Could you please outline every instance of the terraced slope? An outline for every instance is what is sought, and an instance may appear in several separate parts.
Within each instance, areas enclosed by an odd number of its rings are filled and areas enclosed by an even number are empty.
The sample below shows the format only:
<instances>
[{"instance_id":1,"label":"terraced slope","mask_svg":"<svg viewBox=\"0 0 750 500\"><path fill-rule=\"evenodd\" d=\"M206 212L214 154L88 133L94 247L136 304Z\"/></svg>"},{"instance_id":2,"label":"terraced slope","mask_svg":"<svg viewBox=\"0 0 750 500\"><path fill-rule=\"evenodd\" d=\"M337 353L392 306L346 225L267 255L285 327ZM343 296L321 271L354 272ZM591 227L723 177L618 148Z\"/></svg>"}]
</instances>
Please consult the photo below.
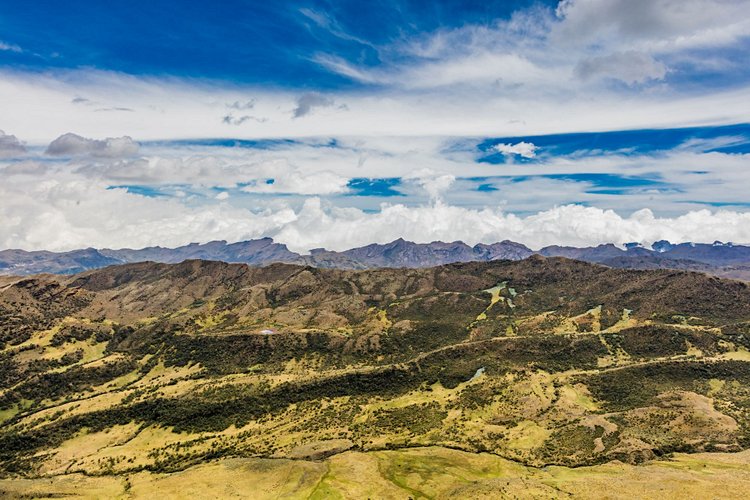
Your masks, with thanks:
<instances>
[{"instance_id":1,"label":"terraced slope","mask_svg":"<svg viewBox=\"0 0 750 500\"><path fill-rule=\"evenodd\" d=\"M91 474L136 483L153 474L174 473L214 460L245 459L345 460L336 458L371 452L391 457L386 450L438 447L477 453L523 467L596 465L614 460L634 464L676 453L740 451L750 447L750 292L747 284L688 272L619 270L565 259L534 256L523 261L456 264L430 269L343 271L280 264L261 268L196 260L174 265L148 263L117 266L73 276L6 279L0 284L0 469L7 478L0 486L8 492L41 476L63 482ZM433 467L424 456L409 462L417 471ZM435 451L446 467L463 456ZM408 480L393 483L398 487L423 491ZM295 462L294 471L303 475L305 462Z\"/></svg>"}]
</instances>

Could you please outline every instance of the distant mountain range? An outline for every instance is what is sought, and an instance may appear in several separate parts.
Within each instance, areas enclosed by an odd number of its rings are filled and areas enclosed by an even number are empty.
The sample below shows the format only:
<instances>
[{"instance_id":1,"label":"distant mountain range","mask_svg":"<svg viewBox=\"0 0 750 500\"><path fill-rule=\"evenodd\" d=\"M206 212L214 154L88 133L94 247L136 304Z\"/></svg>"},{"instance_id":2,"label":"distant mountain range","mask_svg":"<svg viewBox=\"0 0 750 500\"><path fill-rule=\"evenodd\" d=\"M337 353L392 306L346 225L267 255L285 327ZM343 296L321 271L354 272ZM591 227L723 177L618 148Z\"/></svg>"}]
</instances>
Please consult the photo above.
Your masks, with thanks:
<instances>
[{"instance_id":1,"label":"distant mountain range","mask_svg":"<svg viewBox=\"0 0 750 500\"><path fill-rule=\"evenodd\" d=\"M657 242L649 249L637 244L628 244L624 249L611 244L588 247L549 246L535 251L522 244L510 241L470 246L460 241L450 242L415 243L399 239L386 244L373 244L340 252L314 248L309 255L298 254L270 238L233 243L214 241L203 244L194 243L176 248L152 247L140 249L98 249L90 248L65 252L10 250L0 251L0 275L24 275L45 273L60 274L71 274L118 264L150 261L162 263L178 263L186 260L197 259L262 266L274 263L292 263L322 268L365 269L382 267L395 268L421 268L461 262L504 260L521 260L535 254L550 257L559 256L618 268L641 269L665 268L696 271L734 279L750 280L750 246L717 242L709 244Z\"/></svg>"}]
</instances>

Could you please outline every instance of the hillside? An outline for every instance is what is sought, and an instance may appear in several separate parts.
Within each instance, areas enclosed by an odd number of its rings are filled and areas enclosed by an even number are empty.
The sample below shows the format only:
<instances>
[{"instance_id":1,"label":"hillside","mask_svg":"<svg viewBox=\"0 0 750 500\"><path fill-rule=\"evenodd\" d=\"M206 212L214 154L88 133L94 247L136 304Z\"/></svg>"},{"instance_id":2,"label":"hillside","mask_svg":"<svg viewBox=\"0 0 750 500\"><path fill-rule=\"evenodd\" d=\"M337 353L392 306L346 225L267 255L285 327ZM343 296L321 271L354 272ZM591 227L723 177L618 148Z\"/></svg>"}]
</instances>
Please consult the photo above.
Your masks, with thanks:
<instances>
[{"instance_id":1,"label":"hillside","mask_svg":"<svg viewBox=\"0 0 750 500\"><path fill-rule=\"evenodd\" d=\"M583 466L618 461L634 464L675 452L738 451L750 447L750 286L690 272L619 270L566 259L534 256L526 260L457 264L428 269L348 271L281 264L259 267L203 261L168 264L145 263L116 266L72 276L6 279L0 292L0 468L5 476L119 475L172 472L214 459L236 457L320 459L350 450L360 452L438 446L475 453L484 452L528 466Z\"/></svg>"}]
</instances>

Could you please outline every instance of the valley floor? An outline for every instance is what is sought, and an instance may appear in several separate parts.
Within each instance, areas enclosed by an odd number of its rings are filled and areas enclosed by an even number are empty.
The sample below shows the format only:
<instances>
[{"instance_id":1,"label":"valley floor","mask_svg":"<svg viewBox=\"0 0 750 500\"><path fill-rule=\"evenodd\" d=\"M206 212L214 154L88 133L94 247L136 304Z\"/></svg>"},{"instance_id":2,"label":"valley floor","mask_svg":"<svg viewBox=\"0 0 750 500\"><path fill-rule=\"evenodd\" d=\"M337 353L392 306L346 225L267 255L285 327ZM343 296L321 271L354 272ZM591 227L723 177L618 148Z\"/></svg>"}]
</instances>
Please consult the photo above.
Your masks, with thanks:
<instances>
[{"instance_id":1,"label":"valley floor","mask_svg":"<svg viewBox=\"0 0 750 500\"><path fill-rule=\"evenodd\" d=\"M741 498L750 486L750 450L737 453L676 454L669 459L657 460L639 465L629 465L615 461L600 465L573 468L558 466L539 468L530 467L486 453L471 453L437 447L367 452L348 451L321 461L252 458L224 459L195 466L179 472L164 474L145 472L123 475L88 476L80 474L69 474L27 479L0 479L0 496L7 498L154 498L284 498L297 499L366 498L402 499L411 498L594 498L598 499L639 498Z\"/></svg>"}]
</instances>

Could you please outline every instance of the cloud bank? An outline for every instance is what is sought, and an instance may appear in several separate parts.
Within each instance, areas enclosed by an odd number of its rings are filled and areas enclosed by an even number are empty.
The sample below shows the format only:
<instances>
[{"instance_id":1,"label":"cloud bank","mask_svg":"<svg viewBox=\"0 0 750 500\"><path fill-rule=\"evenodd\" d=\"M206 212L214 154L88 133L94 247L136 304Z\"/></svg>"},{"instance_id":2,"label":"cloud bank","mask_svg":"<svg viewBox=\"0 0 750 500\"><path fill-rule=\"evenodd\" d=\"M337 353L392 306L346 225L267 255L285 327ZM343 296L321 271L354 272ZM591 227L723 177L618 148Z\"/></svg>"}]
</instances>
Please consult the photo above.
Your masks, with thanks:
<instances>
[{"instance_id":1,"label":"cloud bank","mask_svg":"<svg viewBox=\"0 0 750 500\"><path fill-rule=\"evenodd\" d=\"M547 145L539 148L533 142L436 137L360 137L308 138L304 140L154 142L138 145L128 138L90 139L68 133L51 142L45 155L39 147L0 161L0 221L0 248L67 250L82 247L131 247L180 244L215 239L239 240L270 235L301 252L317 247L340 249L403 237L419 241L463 239L468 243L513 239L533 247L551 244L592 245L608 242L622 244L633 241L647 244L659 240L750 243L750 215L742 209L747 206L747 146L750 142L746 126L726 130L700 129L692 135L682 132L656 132L660 135L678 134L669 149L636 151L613 142L612 150L573 149L564 155L558 151L562 144L583 144L580 133L567 138L538 138ZM18 139L5 133L7 148L20 152ZM485 162L488 154L525 160ZM601 146L611 140L594 133L591 140Z\"/></svg>"},{"instance_id":2,"label":"cloud bank","mask_svg":"<svg viewBox=\"0 0 750 500\"><path fill-rule=\"evenodd\" d=\"M473 209L449 205L439 200L423 205L384 204L374 213L351 207L337 207L317 197L307 198L297 210L285 203L272 203L267 208L254 210L226 204L227 196L217 196L219 202L201 206L189 206L177 198L146 197L130 193L124 188L110 188L105 183L65 179L36 182L27 177L27 181L0 185L0 219L6 222L0 227L0 248L64 250L87 247L141 247L153 245L173 246L216 239L234 241L269 236L299 252L321 247L337 250L378 242L385 243L401 237L419 242L462 240L470 244L487 243L509 239L537 248L552 244L584 246L611 242L622 245L629 242L639 242L648 245L658 240L707 242L720 241L750 242L750 213L722 210L697 210L675 217L657 217L647 208L625 216L618 215L615 211L577 205L559 206L526 216L518 216L496 207Z\"/></svg>"}]
</instances>

